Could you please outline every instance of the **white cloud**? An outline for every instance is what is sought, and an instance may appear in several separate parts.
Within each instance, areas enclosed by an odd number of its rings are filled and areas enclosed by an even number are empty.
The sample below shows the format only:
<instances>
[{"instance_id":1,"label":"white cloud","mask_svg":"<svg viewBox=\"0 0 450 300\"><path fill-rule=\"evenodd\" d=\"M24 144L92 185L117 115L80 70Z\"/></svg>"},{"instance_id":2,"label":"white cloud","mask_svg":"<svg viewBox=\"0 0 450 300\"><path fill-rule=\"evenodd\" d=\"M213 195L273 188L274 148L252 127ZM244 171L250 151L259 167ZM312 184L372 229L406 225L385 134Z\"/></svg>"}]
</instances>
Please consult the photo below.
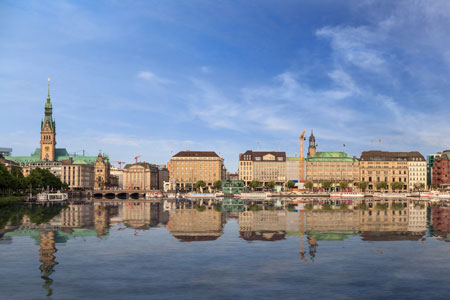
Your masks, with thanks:
<instances>
[{"instance_id":1,"label":"white cloud","mask_svg":"<svg viewBox=\"0 0 450 300\"><path fill-rule=\"evenodd\" d=\"M159 85L164 85L172 83L172 81L162 77L158 76L152 72L148 71L140 71L137 75L138 78L142 79L154 84Z\"/></svg>"},{"instance_id":2,"label":"white cloud","mask_svg":"<svg viewBox=\"0 0 450 300\"><path fill-rule=\"evenodd\" d=\"M207 66L201 66L200 71L206 74L212 73L211 72L211 68Z\"/></svg>"},{"instance_id":3,"label":"white cloud","mask_svg":"<svg viewBox=\"0 0 450 300\"><path fill-rule=\"evenodd\" d=\"M350 63L367 71L374 71L376 72L385 71L386 66L382 51L371 46L383 40L384 36L378 32L373 31L367 27L363 26L357 27L339 27L324 27L316 31L317 36L330 39L332 48L335 54L335 58L342 63Z\"/></svg>"}]
</instances>

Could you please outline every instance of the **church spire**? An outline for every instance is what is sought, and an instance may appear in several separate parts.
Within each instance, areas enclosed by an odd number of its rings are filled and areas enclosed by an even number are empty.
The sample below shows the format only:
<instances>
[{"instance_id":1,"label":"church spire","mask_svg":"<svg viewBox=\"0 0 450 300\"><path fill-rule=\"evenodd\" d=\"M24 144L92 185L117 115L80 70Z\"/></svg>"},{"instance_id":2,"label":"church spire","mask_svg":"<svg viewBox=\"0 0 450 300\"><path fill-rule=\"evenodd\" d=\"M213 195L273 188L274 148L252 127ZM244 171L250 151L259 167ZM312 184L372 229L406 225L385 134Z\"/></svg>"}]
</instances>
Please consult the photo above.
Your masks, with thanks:
<instances>
[{"instance_id":1,"label":"church spire","mask_svg":"<svg viewBox=\"0 0 450 300\"><path fill-rule=\"evenodd\" d=\"M51 114L52 105L50 95L50 78L48 78L48 95L47 100L45 105L46 111L46 116L47 114L47 109L50 109L49 113Z\"/></svg>"}]
</instances>

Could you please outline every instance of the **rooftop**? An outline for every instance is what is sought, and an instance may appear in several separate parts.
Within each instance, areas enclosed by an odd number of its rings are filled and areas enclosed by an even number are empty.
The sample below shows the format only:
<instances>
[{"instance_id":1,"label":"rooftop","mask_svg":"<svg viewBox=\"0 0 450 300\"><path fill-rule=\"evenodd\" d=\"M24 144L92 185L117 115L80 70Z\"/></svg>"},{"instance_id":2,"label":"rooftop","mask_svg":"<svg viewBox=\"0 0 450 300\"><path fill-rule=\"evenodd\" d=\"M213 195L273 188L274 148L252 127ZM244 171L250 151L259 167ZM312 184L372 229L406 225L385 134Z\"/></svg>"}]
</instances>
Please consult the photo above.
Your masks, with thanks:
<instances>
[{"instance_id":1,"label":"rooftop","mask_svg":"<svg viewBox=\"0 0 450 300\"><path fill-rule=\"evenodd\" d=\"M181 151L174 155L173 157L219 157L215 152L211 151L193 151L188 150L184 151Z\"/></svg>"},{"instance_id":2,"label":"rooftop","mask_svg":"<svg viewBox=\"0 0 450 300\"><path fill-rule=\"evenodd\" d=\"M284 152L268 151L256 151L248 150L244 153L239 155L239 160L241 161L245 160L246 161L256 161L254 160L261 161L286 161L286 153Z\"/></svg>"},{"instance_id":3,"label":"rooftop","mask_svg":"<svg viewBox=\"0 0 450 300\"><path fill-rule=\"evenodd\" d=\"M373 150L371 151L366 151L362 152L361 156L361 160L366 161L426 161L423 155L416 151L410 152L391 152L385 151Z\"/></svg>"},{"instance_id":4,"label":"rooftop","mask_svg":"<svg viewBox=\"0 0 450 300\"><path fill-rule=\"evenodd\" d=\"M347 153L343 152L317 152L312 156L311 156L305 159L308 161L313 161L311 162L318 161L347 161L351 162L356 160L358 159L350 157Z\"/></svg>"}]
</instances>

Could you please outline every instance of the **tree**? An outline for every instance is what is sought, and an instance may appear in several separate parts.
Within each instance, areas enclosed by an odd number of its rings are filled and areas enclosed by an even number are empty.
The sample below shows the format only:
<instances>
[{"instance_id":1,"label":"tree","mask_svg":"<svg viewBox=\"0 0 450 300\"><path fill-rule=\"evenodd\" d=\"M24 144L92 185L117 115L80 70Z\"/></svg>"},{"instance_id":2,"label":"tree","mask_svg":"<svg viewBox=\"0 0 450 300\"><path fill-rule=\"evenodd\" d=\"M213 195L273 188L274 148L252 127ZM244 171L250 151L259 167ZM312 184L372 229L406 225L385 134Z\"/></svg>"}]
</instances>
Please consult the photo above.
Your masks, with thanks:
<instances>
[{"instance_id":1,"label":"tree","mask_svg":"<svg viewBox=\"0 0 450 300\"><path fill-rule=\"evenodd\" d=\"M275 186L275 182L273 181L271 181L267 183L266 186L268 188L271 190L273 190Z\"/></svg>"},{"instance_id":2,"label":"tree","mask_svg":"<svg viewBox=\"0 0 450 300\"><path fill-rule=\"evenodd\" d=\"M219 190L223 189L222 188L222 184L221 180L216 180L218 181L215 181L213 185L214 189Z\"/></svg>"},{"instance_id":3,"label":"tree","mask_svg":"<svg viewBox=\"0 0 450 300\"><path fill-rule=\"evenodd\" d=\"M206 183L202 180L197 181L195 184L195 188L196 186L197 191L202 188L206 187Z\"/></svg>"},{"instance_id":4,"label":"tree","mask_svg":"<svg viewBox=\"0 0 450 300\"><path fill-rule=\"evenodd\" d=\"M330 181L325 181L321 183L321 187L327 191L331 188L333 183Z\"/></svg>"},{"instance_id":5,"label":"tree","mask_svg":"<svg viewBox=\"0 0 450 300\"><path fill-rule=\"evenodd\" d=\"M289 189L293 189L295 187L295 183L293 181L289 181L284 185Z\"/></svg>"},{"instance_id":6,"label":"tree","mask_svg":"<svg viewBox=\"0 0 450 300\"><path fill-rule=\"evenodd\" d=\"M6 191L10 190L12 184L13 178L12 176L4 164L0 163L0 191L2 194L6 194Z\"/></svg>"},{"instance_id":7,"label":"tree","mask_svg":"<svg viewBox=\"0 0 450 300\"><path fill-rule=\"evenodd\" d=\"M260 184L262 183L256 180L252 180L249 185L251 189L255 190L256 189L260 187L261 187L262 184Z\"/></svg>"},{"instance_id":8,"label":"tree","mask_svg":"<svg viewBox=\"0 0 450 300\"><path fill-rule=\"evenodd\" d=\"M366 190L368 186L368 182L360 182L358 183L357 184L358 188L362 189L360 190L364 192L366 191L364 190Z\"/></svg>"},{"instance_id":9,"label":"tree","mask_svg":"<svg viewBox=\"0 0 450 300\"><path fill-rule=\"evenodd\" d=\"M340 190L342 191L348 188L348 183L343 181L339 183Z\"/></svg>"},{"instance_id":10,"label":"tree","mask_svg":"<svg viewBox=\"0 0 450 300\"><path fill-rule=\"evenodd\" d=\"M425 189L425 184L423 183L417 183L414 185L414 189L416 190L420 190L418 191L423 190Z\"/></svg>"},{"instance_id":11,"label":"tree","mask_svg":"<svg viewBox=\"0 0 450 300\"><path fill-rule=\"evenodd\" d=\"M49 187L55 189L60 189L64 186L60 179L49 171L50 170L37 168L33 170L32 170L28 176L26 178L26 184L27 186L31 184L33 188L40 188L44 187L45 188Z\"/></svg>"},{"instance_id":12,"label":"tree","mask_svg":"<svg viewBox=\"0 0 450 300\"><path fill-rule=\"evenodd\" d=\"M12 187L14 191L24 190L26 187L26 183L25 178L19 168L13 168L11 169L12 183Z\"/></svg>"},{"instance_id":13,"label":"tree","mask_svg":"<svg viewBox=\"0 0 450 300\"><path fill-rule=\"evenodd\" d=\"M304 185L305 187L306 188L310 190L312 189L314 185L313 186L313 182L309 181L306 181Z\"/></svg>"},{"instance_id":14,"label":"tree","mask_svg":"<svg viewBox=\"0 0 450 300\"><path fill-rule=\"evenodd\" d=\"M377 190L379 190L384 189L384 190L388 188L388 184L385 182L377 182L376 185Z\"/></svg>"},{"instance_id":15,"label":"tree","mask_svg":"<svg viewBox=\"0 0 450 300\"><path fill-rule=\"evenodd\" d=\"M403 183L399 182L392 182L391 185L391 187L393 191L398 190L403 188Z\"/></svg>"}]
</instances>

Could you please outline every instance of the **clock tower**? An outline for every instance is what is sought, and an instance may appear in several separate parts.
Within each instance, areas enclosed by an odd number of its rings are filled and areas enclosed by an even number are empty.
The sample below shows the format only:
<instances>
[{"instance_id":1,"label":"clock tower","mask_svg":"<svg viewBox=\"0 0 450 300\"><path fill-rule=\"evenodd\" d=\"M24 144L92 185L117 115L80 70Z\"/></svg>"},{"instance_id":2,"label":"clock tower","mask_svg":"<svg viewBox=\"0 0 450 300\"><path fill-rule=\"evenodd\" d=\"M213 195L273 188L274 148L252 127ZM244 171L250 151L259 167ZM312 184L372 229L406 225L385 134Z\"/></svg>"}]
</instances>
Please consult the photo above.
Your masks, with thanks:
<instances>
[{"instance_id":1,"label":"clock tower","mask_svg":"<svg viewBox=\"0 0 450 300\"><path fill-rule=\"evenodd\" d=\"M42 160L55 161L55 147L56 143L55 136L56 135L55 128L55 122L52 117L52 105L50 97L49 84L48 89L48 95L47 100L45 106L45 114L44 118L41 122L41 135L40 146L41 144L40 159Z\"/></svg>"}]
</instances>

